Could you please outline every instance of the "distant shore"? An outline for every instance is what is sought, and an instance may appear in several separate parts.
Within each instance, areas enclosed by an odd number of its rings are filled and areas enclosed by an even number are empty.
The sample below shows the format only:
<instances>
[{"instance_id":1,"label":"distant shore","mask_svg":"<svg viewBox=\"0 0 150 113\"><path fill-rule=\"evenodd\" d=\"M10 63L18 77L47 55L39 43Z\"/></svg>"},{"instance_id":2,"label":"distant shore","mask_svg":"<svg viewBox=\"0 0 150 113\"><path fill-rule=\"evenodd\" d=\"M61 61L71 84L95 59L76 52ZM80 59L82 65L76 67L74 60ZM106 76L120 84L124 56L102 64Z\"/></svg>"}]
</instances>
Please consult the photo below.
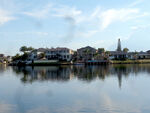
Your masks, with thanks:
<instances>
[{"instance_id":1,"label":"distant shore","mask_svg":"<svg viewBox=\"0 0 150 113\"><path fill-rule=\"evenodd\" d=\"M9 65L12 66L47 66L62 65L103 65L118 64L150 64L150 59L145 59L143 60L109 60L107 63L106 61L104 62L98 63L100 62L89 62L91 63L87 62L89 63L85 62L80 63L76 62L73 63L69 62L43 62L39 61L41 62L36 62L29 64L23 63L19 63L15 65L11 64Z\"/></svg>"},{"instance_id":2,"label":"distant shore","mask_svg":"<svg viewBox=\"0 0 150 113\"><path fill-rule=\"evenodd\" d=\"M143 60L126 60L122 61L118 60L111 60L110 63L113 64L150 64L150 59L145 59Z\"/></svg>"}]
</instances>

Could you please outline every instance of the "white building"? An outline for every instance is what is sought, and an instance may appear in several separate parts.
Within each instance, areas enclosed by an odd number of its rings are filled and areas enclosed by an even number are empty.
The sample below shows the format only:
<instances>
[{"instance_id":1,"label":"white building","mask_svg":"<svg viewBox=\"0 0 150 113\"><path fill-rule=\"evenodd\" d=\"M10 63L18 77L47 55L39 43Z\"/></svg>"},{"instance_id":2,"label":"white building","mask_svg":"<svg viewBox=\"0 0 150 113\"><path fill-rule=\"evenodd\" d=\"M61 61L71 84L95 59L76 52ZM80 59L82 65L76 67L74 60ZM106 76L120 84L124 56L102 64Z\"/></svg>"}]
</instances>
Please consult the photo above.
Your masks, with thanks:
<instances>
[{"instance_id":1,"label":"white building","mask_svg":"<svg viewBox=\"0 0 150 113\"><path fill-rule=\"evenodd\" d=\"M74 53L74 51L70 49L66 48L62 48L58 47L59 48L54 48L48 49L46 50L45 55L48 60L53 60L54 59L66 61L71 61L72 59L72 57Z\"/></svg>"},{"instance_id":2,"label":"white building","mask_svg":"<svg viewBox=\"0 0 150 113\"><path fill-rule=\"evenodd\" d=\"M38 48L40 49L36 49L34 50L30 53L29 54L28 60L32 60L30 61L35 60L36 60L40 59L42 54L46 54L45 53L47 49L43 48Z\"/></svg>"}]
</instances>

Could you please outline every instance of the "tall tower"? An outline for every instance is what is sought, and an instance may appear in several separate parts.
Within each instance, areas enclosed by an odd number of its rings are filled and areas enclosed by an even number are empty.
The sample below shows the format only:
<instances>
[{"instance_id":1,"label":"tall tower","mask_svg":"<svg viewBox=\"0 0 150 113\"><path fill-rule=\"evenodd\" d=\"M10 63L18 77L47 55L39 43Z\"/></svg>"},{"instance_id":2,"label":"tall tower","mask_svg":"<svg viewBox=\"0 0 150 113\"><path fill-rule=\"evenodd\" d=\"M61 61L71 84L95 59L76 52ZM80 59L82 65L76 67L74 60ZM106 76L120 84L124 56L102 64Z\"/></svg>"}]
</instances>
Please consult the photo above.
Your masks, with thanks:
<instances>
[{"instance_id":1,"label":"tall tower","mask_svg":"<svg viewBox=\"0 0 150 113\"><path fill-rule=\"evenodd\" d=\"M122 51L121 48L121 42L119 38L118 40L118 44L117 51Z\"/></svg>"}]
</instances>

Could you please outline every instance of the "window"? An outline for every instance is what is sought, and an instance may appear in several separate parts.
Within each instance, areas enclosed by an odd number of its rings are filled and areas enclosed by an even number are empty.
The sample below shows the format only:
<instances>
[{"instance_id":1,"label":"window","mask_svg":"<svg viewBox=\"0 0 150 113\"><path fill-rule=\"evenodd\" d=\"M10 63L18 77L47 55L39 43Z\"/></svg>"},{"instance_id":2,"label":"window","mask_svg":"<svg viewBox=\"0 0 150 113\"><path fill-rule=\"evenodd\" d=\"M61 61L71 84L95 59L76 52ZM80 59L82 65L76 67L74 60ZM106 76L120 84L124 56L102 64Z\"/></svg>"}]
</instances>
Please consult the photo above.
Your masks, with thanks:
<instances>
[{"instance_id":1,"label":"window","mask_svg":"<svg viewBox=\"0 0 150 113\"><path fill-rule=\"evenodd\" d=\"M67 58L69 58L69 55L67 55Z\"/></svg>"}]
</instances>

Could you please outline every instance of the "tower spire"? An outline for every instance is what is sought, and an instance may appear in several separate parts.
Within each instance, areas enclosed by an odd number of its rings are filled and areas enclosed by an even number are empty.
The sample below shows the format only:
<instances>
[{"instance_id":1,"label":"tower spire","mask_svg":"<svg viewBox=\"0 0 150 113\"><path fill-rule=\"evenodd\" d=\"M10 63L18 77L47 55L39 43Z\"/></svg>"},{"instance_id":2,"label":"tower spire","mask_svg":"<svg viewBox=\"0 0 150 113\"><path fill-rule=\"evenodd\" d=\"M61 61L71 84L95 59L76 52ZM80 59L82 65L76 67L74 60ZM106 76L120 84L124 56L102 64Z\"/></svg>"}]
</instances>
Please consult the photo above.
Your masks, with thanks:
<instances>
[{"instance_id":1,"label":"tower spire","mask_svg":"<svg viewBox=\"0 0 150 113\"><path fill-rule=\"evenodd\" d=\"M122 51L121 48L121 41L122 40L118 39L118 44L117 51Z\"/></svg>"}]
</instances>

